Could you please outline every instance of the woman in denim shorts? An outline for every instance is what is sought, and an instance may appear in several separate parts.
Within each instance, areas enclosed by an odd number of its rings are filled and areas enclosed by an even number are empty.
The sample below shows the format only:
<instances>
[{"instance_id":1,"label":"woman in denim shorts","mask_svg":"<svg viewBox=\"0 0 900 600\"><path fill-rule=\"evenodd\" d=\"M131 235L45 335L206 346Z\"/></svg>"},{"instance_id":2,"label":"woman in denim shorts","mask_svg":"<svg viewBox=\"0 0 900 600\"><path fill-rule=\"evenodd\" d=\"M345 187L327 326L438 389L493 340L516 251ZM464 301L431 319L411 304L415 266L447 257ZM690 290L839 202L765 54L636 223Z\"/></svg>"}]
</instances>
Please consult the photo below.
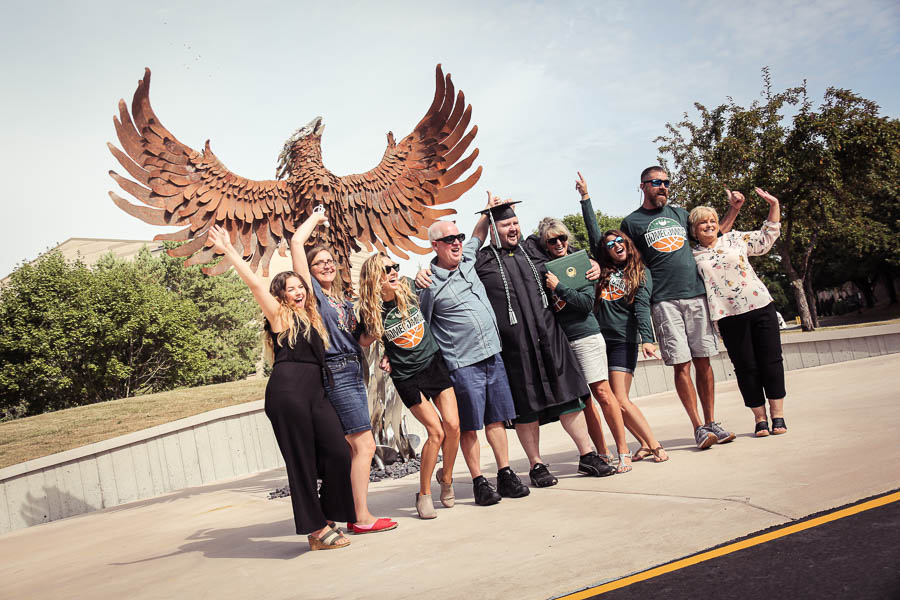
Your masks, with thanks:
<instances>
[{"instance_id":1,"label":"woman in denim shorts","mask_svg":"<svg viewBox=\"0 0 900 600\"><path fill-rule=\"evenodd\" d=\"M346 440L351 449L351 481L357 522L347 524L350 531L357 534L385 531L396 528L397 523L387 518L377 518L368 510L367 497L371 462L375 452L375 442L372 432L366 392L363 379L361 350L359 341L360 331L352 303L344 296L336 262L329 247L318 245L305 252L304 245L309 236L302 236L299 231L291 239L291 253L294 270L301 275L314 292L320 313L329 335L330 345L326 352L325 361L334 379L325 389L327 398L334 408L341 422Z\"/></svg>"},{"instance_id":2,"label":"woman in denim shorts","mask_svg":"<svg viewBox=\"0 0 900 600\"><path fill-rule=\"evenodd\" d=\"M645 269L639 252L629 237L620 230L609 230L601 235L584 179L580 173L575 188L581 195L582 212L588 233L590 247L602 270L596 289L594 311L606 344L610 386L622 408L625 426L642 445L633 455L633 460L638 461L653 455L656 462L664 462L669 459L666 451L657 440L640 408L628 398L637 361L639 342L645 358L656 357L649 302L652 283L649 270Z\"/></svg>"}]
</instances>

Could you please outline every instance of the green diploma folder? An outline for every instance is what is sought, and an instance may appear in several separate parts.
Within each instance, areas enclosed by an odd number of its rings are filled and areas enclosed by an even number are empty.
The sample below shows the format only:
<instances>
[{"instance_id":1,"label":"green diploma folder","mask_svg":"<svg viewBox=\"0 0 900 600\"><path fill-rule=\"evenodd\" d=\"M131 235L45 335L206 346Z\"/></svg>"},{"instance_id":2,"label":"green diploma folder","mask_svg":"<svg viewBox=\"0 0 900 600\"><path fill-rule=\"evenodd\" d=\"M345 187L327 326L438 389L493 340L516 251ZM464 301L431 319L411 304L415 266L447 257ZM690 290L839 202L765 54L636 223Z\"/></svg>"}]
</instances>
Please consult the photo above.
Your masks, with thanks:
<instances>
[{"instance_id":1,"label":"green diploma folder","mask_svg":"<svg viewBox=\"0 0 900 600\"><path fill-rule=\"evenodd\" d=\"M585 276L586 272L591 268L591 263L585 250L580 250L564 257L547 262L545 266L551 272L561 281L559 282L572 289L579 290L584 288L593 287L594 282L587 280Z\"/></svg>"}]
</instances>

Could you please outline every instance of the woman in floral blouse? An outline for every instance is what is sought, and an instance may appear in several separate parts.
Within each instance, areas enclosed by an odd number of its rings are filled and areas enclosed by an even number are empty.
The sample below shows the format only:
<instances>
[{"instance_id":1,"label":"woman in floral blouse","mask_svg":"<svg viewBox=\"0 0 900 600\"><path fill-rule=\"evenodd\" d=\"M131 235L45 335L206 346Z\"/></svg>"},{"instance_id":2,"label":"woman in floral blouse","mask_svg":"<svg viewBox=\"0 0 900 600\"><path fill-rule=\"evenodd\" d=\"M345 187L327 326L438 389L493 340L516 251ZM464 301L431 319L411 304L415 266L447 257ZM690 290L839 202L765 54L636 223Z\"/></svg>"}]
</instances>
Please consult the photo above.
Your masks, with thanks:
<instances>
[{"instance_id":1,"label":"woman in floral blouse","mask_svg":"<svg viewBox=\"0 0 900 600\"><path fill-rule=\"evenodd\" d=\"M758 187L757 194L769 204L768 217L759 231L747 232L733 231L720 236L718 217L714 208L703 206L691 210L689 221L696 242L692 247L699 272L705 283L711 318L715 321L732 362L745 405L751 409L756 420L755 433L758 438L768 436L770 432L765 403L767 396L772 420L771 434L786 434L783 404L785 395L784 374L778 321L771 295L750 264L748 257L762 255L770 250L780 232L780 212L778 199Z\"/></svg>"}]
</instances>

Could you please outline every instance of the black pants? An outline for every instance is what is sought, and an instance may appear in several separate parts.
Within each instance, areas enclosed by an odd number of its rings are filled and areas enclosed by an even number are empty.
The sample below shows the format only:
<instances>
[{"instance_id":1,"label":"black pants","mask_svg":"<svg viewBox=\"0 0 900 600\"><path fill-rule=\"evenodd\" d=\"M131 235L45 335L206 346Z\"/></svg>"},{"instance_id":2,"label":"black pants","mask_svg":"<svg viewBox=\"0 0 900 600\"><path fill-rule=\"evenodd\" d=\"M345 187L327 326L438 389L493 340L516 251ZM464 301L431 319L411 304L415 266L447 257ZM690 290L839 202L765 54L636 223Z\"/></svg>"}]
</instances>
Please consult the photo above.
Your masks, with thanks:
<instances>
[{"instance_id":1,"label":"black pants","mask_svg":"<svg viewBox=\"0 0 900 600\"><path fill-rule=\"evenodd\" d=\"M271 422L278 445L285 462L291 493L291 498L297 534L304 534L321 529L326 525L326 520L356 522L350 479L350 448L344 436L341 424L333 407L327 399L322 385L320 366L311 363L283 362L275 364L265 392L265 412ZM322 481L321 489L317 491L317 481L320 477Z\"/></svg>"},{"instance_id":2,"label":"black pants","mask_svg":"<svg viewBox=\"0 0 900 600\"><path fill-rule=\"evenodd\" d=\"M723 318L718 321L719 331L733 365L745 406L752 408L765 405L765 399L780 399L785 397L784 372L779 328L774 304L770 303L766 306L743 314Z\"/></svg>"}]
</instances>

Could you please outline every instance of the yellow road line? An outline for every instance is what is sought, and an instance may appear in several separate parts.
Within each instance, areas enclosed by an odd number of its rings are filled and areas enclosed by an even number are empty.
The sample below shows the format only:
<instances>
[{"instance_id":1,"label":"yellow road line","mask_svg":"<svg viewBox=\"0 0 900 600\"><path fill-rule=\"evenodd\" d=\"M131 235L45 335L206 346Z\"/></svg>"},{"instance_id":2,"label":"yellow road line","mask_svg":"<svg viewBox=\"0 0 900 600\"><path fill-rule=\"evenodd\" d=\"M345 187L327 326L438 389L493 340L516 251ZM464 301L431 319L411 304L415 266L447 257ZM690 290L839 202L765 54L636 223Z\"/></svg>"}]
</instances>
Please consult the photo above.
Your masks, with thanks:
<instances>
[{"instance_id":1,"label":"yellow road line","mask_svg":"<svg viewBox=\"0 0 900 600\"><path fill-rule=\"evenodd\" d=\"M558 598L557 600L584 600L593 596L617 589L661 575L754 546L820 525L888 504L900 500L900 491L882 497L858 504L835 512L738 542L654 568L614 581Z\"/></svg>"}]
</instances>

